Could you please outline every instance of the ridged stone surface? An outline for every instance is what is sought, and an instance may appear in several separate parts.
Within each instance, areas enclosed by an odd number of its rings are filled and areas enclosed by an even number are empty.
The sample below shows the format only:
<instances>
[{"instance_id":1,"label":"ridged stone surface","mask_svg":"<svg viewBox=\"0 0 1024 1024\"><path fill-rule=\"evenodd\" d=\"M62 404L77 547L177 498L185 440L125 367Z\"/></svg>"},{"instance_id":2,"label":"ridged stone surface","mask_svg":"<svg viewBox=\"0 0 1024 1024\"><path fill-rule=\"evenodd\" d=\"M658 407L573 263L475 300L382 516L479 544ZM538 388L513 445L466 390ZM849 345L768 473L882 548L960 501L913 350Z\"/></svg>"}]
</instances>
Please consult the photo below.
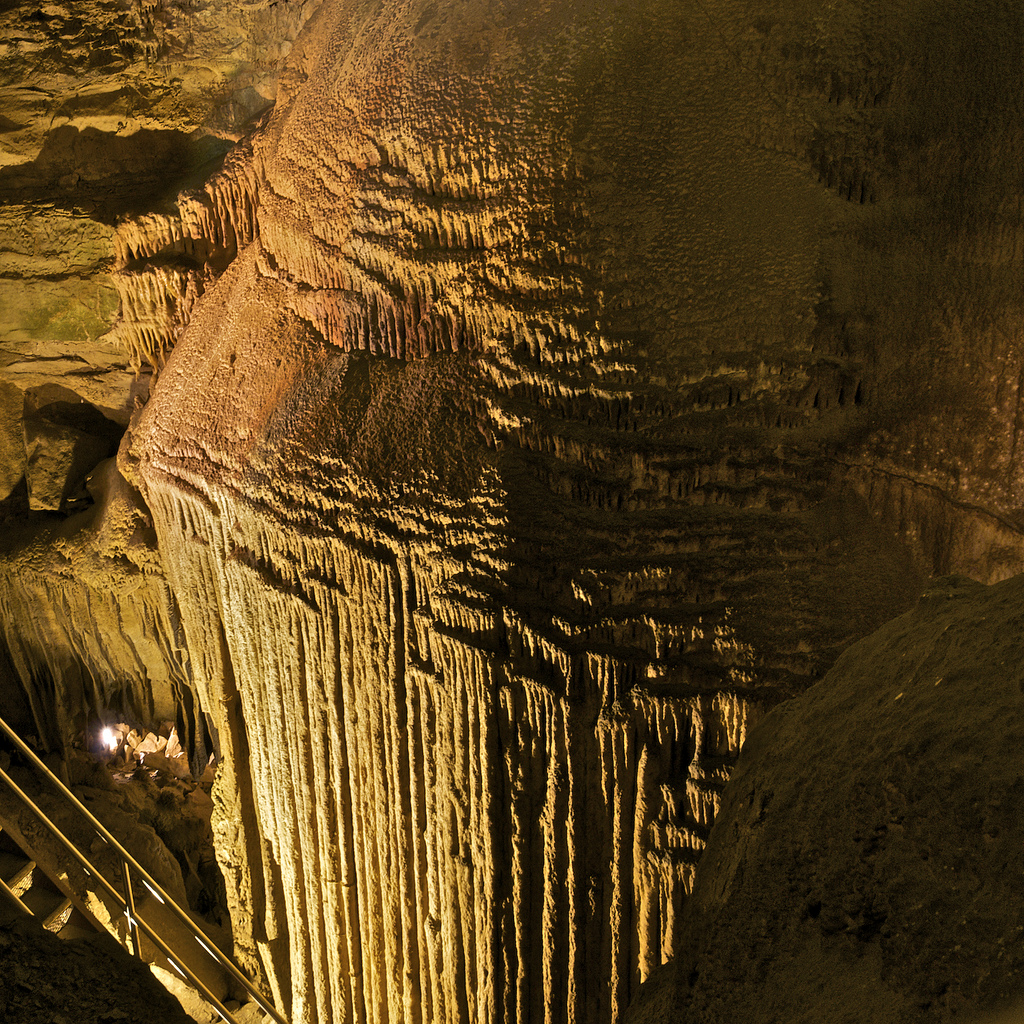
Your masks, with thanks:
<instances>
[{"instance_id":1,"label":"ridged stone surface","mask_svg":"<svg viewBox=\"0 0 1024 1024\"><path fill-rule=\"evenodd\" d=\"M221 818L224 858L238 913L294 1021L617 1021L644 978L679 948L681 912L732 762L753 720L815 679L843 647L913 601L924 573L953 566L996 579L1019 568L1016 313L1022 244L1015 163L1020 131L1004 118L1019 95L1010 6L903 6L789 4L773 18L741 2L685 10L659 0L627 5L362 3L324 3L292 51L273 115L193 207L122 229L123 253L151 259L168 246L232 263L196 303L121 461L148 501L189 647L194 684L234 769L235 818Z\"/></svg>"},{"instance_id":2,"label":"ridged stone surface","mask_svg":"<svg viewBox=\"0 0 1024 1024\"><path fill-rule=\"evenodd\" d=\"M684 913L723 787L751 725L819 679L843 649L913 603L926 575L956 571L994 582L1023 568L1022 37L1020 6L1011 0L755 1L412 0L180 4L2 4L0 94L0 434L8 491L38 515L5 538L0 581L5 647L39 722L63 702L62 734L115 705L142 719L176 703L195 753L219 753L214 827L241 959L264 972L292 1022L612 1024L655 970L682 949ZM80 519L58 471L90 447L74 433L93 412L131 427L118 460L141 500L108 467ZM139 410L132 370L157 375L151 403Z\"/></svg>"}]
</instances>

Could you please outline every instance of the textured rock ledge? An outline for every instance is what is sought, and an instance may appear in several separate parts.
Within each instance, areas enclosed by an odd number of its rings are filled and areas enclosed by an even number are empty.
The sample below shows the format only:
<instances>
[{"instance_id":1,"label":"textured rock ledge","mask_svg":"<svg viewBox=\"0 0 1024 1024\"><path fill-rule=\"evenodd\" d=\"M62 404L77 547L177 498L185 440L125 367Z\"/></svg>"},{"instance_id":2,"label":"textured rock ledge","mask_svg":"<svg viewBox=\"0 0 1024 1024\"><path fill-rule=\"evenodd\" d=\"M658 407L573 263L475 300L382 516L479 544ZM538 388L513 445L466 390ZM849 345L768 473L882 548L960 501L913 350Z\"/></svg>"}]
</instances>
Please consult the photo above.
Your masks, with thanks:
<instances>
[{"instance_id":1,"label":"textured rock ledge","mask_svg":"<svg viewBox=\"0 0 1024 1024\"><path fill-rule=\"evenodd\" d=\"M117 718L148 727L166 719L182 721L183 735L204 747L202 719L191 696L187 657L173 598L158 559L150 518L137 495L120 476L112 459L94 469L90 481L95 503L85 511L41 530L32 527L10 530L0 551L0 629L14 676L4 686L20 686L30 704L35 734L55 747L70 743L87 724Z\"/></svg>"},{"instance_id":2,"label":"textured rock ledge","mask_svg":"<svg viewBox=\"0 0 1024 1024\"><path fill-rule=\"evenodd\" d=\"M280 64L317 1L180 4L155 0L39 4L15 1L0 10L0 329L0 384L9 416L21 418L14 391L31 405L55 387L94 407L123 428L137 400L146 398L149 369L160 366L163 348L184 321L197 288L185 253L163 252L150 268L138 252L129 268L118 262L114 228L119 221L159 214L173 219L177 193L201 188L229 148L274 101ZM20 475L17 454L4 452L5 472L0 475L0 501L10 493Z\"/></svg>"}]
</instances>

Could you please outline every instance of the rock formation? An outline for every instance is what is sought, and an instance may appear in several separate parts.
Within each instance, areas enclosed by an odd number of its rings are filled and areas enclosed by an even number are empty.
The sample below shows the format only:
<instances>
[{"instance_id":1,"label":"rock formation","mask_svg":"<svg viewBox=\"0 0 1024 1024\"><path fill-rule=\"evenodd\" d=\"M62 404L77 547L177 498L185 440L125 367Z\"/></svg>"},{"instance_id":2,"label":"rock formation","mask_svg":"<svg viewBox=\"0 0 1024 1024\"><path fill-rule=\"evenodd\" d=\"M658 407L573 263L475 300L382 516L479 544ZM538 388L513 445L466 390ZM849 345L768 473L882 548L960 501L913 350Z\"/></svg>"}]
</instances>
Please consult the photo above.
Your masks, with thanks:
<instances>
[{"instance_id":1,"label":"rock formation","mask_svg":"<svg viewBox=\"0 0 1024 1024\"><path fill-rule=\"evenodd\" d=\"M118 461L151 515L159 556L153 656L221 757L214 824L240 952L264 970L293 1021L618 1021L642 980L679 949L681 915L725 780L752 721L818 678L843 648L913 602L926 574L956 570L994 581L1021 569L1021 357L1020 16L1012 3L785 4L771 13L745 0L682 9L666 0L606 4L325 0L293 44L268 113L205 183L119 223L112 235L121 318L111 337L126 366L159 368L151 402L135 416ZM46 606L79 582L25 597L14 582L8 607ZM28 631L22 609L7 627L14 650ZM117 671L93 656L83 671L107 679ZM18 671L26 685L44 659L25 656Z\"/></svg>"},{"instance_id":2,"label":"rock formation","mask_svg":"<svg viewBox=\"0 0 1024 1024\"><path fill-rule=\"evenodd\" d=\"M0 497L7 496L26 470L19 453L22 413L55 401L87 403L124 428L136 397L145 396L148 376L135 380L143 364L136 346L167 319L165 289L154 288L157 269L147 278L116 259L115 226L120 219L172 209L179 191L197 189L221 162L226 151L275 100L277 68L316 3L249 0L244 4L210 3L199 5L158 0L39 4L15 0L0 7L0 329L0 450L5 458ZM162 273L186 282L187 252L165 261ZM171 303L175 309L185 303L188 287ZM70 474L79 484L90 466Z\"/></svg>"},{"instance_id":3,"label":"rock formation","mask_svg":"<svg viewBox=\"0 0 1024 1024\"><path fill-rule=\"evenodd\" d=\"M225 164L225 153L274 102L278 67L316 2L185 5L147 2L4 4L0 16L0 435L0 520L13 525L0 554L4 647L0 665L7 691L25 691L31 711L11 697L3 707L51 744L69 741L90 714L155 727L162 717L177 718L199 764L212 742L190 687L188 660L173 596L164 580L146 510L112 467L96 470L97 463L113 455L134 406L148 394L149 382L207 279L192 244L168 241L155 261L128 247L135 226L159 215L169 222L197 202L207 177ZM64 522L31 512L78 513Z\"/></svg>"},{"instance_id":4,"label":"rock formation","mask_svg":"<svg viewBox=\"0 0 1024 1024\"><path fill-rule=\"evenodd\" d=\"M146 722L181 719L188 723L186 734L194 738L197 718L193 710L184 639L176 625L177 611L158 558L149 514L117 470L112 458L95 467L87 482L95 503L68 519L12 530L7 550L0 553L0 630L15 675L27 684L24 689L31 706L32 731L48 742L59 746L88 725L87 714Z\"/></svg>"},{"instance_id":5,"label":"rock formation","mask_svg":"<svg viewBox=\"0 0 1024 1024\"><path fill-rule=\"evenodd\" d=\"M820 684L774 711L752 732L723 801L685 917L674 1014L659 1018L692 1024L746 1020L801 1020L905 1022L972 1019L1024 997L1024 928L1018 882L1024 867L1024 830L1020 810L1024 781L1019 750L1024 734L1022 656L1024 579L1018 577L987 589L957 577L936 581L916 608L847 650Z\"/></svg>"}]
</instances>

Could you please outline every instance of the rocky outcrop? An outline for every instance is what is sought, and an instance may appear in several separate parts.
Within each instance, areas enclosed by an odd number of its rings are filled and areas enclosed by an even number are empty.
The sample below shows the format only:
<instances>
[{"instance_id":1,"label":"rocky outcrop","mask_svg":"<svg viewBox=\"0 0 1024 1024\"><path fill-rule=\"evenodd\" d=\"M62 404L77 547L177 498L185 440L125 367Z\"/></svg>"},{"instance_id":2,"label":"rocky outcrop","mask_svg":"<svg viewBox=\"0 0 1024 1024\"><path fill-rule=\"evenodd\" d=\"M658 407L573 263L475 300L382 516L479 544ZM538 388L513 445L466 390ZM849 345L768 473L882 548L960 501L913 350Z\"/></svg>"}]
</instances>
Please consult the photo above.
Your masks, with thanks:
<instances>
[{"instance_id":1,"label":"rocky outcrop","mask_svg":"<svg viewBox=\"0 0 1024 1024\"><path fill-rule=\"evenodd\" d=\"M174 603L150 550L140 565L132 559L146 549L137 529L102 498L86 518L59 525L29 516L31 511L77 512L92 502L86 479L100 461L111 457L136 402L146 398L152 368L160 366L164 345L183 322L203 278L188 267L193 255L166 245L128 253L115 226L126 217L175 219L178 192L198 188L223 162L225 151L274 100L278 65L316 3L179 4L118 2L110 4L5 4L0 15L0 499L0 520L21 522L5 537L0 574L2 629L17 686L31 693L40 737L67 740L86 724L86 717L117 714L148 727L183 710L188 732L206 749L200 717L188 686L187 659L175 634ZM93 490L109 472L94 473Z\"/></svg>"},{"instance_id":2,"label":"rocky outcrop","mask_svg":"<svg viewBox=\"0 0 1024 1024\"><path fill-rule=\"evenodd\" d=\"M194 1024L194 1018L186 1014L179 1003L161 987L146 967L118 946L115 941L107 935L63 941L45 930L33 919L10 919L4 907L4 926L0 931L0 1006L7 1019L25 1024L95 1024L138 1016L157 1016L168 1024Z\"/></svg>"},{"instance_id":3,"label":"rocky outcrop","mask_svg":"<svg viewBox=\"0 0 1024 1024\"><path fill-rule=\"evenodd\" d=\"M684 915L673 1011L646 1018L687 1024L771 1020L923 1022L975 1019L1024 997L1024 928L1017 880L1024 869L1020 745L1024 732L1022 656L1024 577L986 588L954 576L935 582L916 608L847 650L820 684L768 715L751 734L729 785Z\"/></svg>"},{"instance_id":4,"label":"rocky outcrop","mask_svg":"<svg viewBox=\"0 0 1024 1024\"><path fill-rule=\"evenodd\" d=\"M179 598L195 686L236 775L235 819L220 818L224 866L263 962L294 1019L616 1021L644 978L679 948L681 915L725 778L752 721L814 680L845 645L912 601L923 573L952 566L995 579L1020 566L1014 372L991 376L1012 363L1020 213L998 183L1015 150L974 113L1014 84L1014 61L959 8L940 29L913 3L868 24L858 3L835 6L820 24L796 4L774 19L738 3L687 13L653 0L627 12L552 4L525 15L489 5L325 3L295 47L273 111L238 168L206 189L204 226L181 229L185 249L222 246L218 210L241 211L235 260L196 303L121 462L151 508L170 583ZM975 93L919 57L956 51L972 70ZM941 148L987 154L965 179Z\"/></svg>"},{"instance_id":5,"label":"rocky outcrop","mask_svg":"<svg viewBox=\"0 0 1024 1024\"><path fill-rule=\"evenodd\" d=\"M250 146L242 143L231 152L221 169L200 189L180 194L172 214L155 213L123 221L113 238L116 255L114 280L121 297L120 320L112 332L136 372L159 370L190 315L195 302L257 232L255 216L258 182L252 163Z\"/></svg>"},{"instance_id":6,"label":"rocky outcrop","mask_svg":"<svg viewBox=\"0 0 1024 1024\"><path fill-rule=\"evenodd\" d=\"M138 372L160 365L163 337L183 323L190 299L187 259L162 258L145 274L137 251L130 266L116 259L115 225L124 218L171 214L180 191L201 188L227 150L275 100L279 65L317 1L182 4L158 0L118 0L112 3L7 3L0 14L0 354L0 386L15 388L38 406L40 393L56 385L124 427L137 399L145 397L149 378L137 381ZM166 307L164 278L173 279L174 300Z\"/></svg>"},{"instance_id":7,"label":"rocky outcrop","mask_svg":"<svg viewBox=\"0 0 1024 1024\"><path fill-rule=\"evenodd\" d=\"M168 586L158 558L148 513L109 459L94 470L89 481L94 504L78 514L40 530L30 526L12 532L0 554L0 630L17 679L31 704L35 734L48 745L70 744L84 728L90 734L106 721L121 720L142 724L170 719L184 723L183 734L203 745L204 721L191 697L188 662L174 598Z\"/></svg>"},{"instance_id":8,"label":"rocky outcrop","mask_svg":"<svg viewBox=\"0 0 1024 1024\"><path fill-rule=\"evenodd\" d=\"M103 765L85 764L89 759L80 754L67 765L77 796L126 849L182 907L189 907L181 867L154 828L154 810L160 807L143 785L115 786ZM59 840L5 783L0 794L0 825L60 888L70 895L96 926L107 930L124 945L130 934L123 901L115 899L78 861L70 857ZM41 779L36 770L13 765L4 751L5 771L60 831L88 858L100 874L117 887L121 887L122 861L90 823L53 785ZM147 892L137 882L140 904Z\"/></svg>"},{"instance_id":9,"label":"rocky outcrop","mask_svg":"<svg viewBox=\"0 0 1024 1024\"><path fill-rule=\"evenodd\" d=\"M223 163L227 149L274 100L278 64L316 3L124 4L6 4L0 16L0 491L0 520L16 524L4 539L0 565L2 632L16 685L31 696L38 735L52 742L68 741L88 723L113 715L146 727L177 716L204 757L209 741L191 690L175 605L145 534L146 514L110 467L92 472L115 452L125 424L210 274L194 246L175 245L174 223L200 224L212 240L217 231L202 220L202 184ZM235 253L233 230L212 256L218 273ZM137 241L148 222L170 225L159 244ZM57 524L31 512L77 513L96 502L85 516ZM199 199L176 199L181 190L199 189Z\"/></svg>"},{"instance_id":10,"label":"rocky outcrop","mask_svg":"<svg viewBox=\"0 0 1024 1024\"><path fill-rule=\"evenodd\" d=\"M107 134L129 136L140 130L190 132L201 124L220 135L237 138L251 119L274 102L279 64L315 4L308 2L275 3L252 0L242 4L212 3L195 6L168 0L121 0L80 3L51 2L42 5L18 0L5 4L0 20L3 63L1 85L5 118L0 163L12 167L35 157L55 127L65 126Z\"/></svg>"},{"instance_id":11,"label":"rocky outcrop","mask_svg":"<svg viewBox=\"0 0 1024 1024\"><path fill-rule=\"evenodd\" d=\"M316 4L312 2L185 5L161 2L96 4L6 4L0 15L0 478L0 520L9 525L0 557L2 632L14 685L31 695L37 735L52 742L67 741L88 724L113 715L146 727L177 716L202 762L211 742L192 694L175 605L146 534L145 515L113 470L94 468L113 454L133 408L146 397L152 374L203 286L233 256L234 233L213 253L214 271L204 270L208 252L175 243L173 224L202 222L203 183L225 164L225 152L274 101L279 63ZM149 222L167 225L159 244L137 241ZM73 517L63 523L42 513Z\"/></svg>"}]
</instances>

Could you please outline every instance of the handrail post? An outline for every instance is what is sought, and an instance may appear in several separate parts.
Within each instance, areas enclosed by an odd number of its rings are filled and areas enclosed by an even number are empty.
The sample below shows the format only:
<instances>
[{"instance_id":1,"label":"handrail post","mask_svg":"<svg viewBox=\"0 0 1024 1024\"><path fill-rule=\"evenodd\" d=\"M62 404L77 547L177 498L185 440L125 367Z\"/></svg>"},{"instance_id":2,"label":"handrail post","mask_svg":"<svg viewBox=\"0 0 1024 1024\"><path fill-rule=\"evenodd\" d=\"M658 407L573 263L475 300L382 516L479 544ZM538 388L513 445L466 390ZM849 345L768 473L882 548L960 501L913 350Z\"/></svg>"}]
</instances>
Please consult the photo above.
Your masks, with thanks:
<instances>
[{"instance_id":1,"label":"handrail post","mask_svg":"<svg viewBox=\"0 0 1024 1024\"><path fill-rule=\"evenodd\" d=\"M125 891L126 911L135 954L141 961L142 951L139 934L134 897L131 880L129 864L122 857L121 861Z\"/></svg>"}]
</instances>

